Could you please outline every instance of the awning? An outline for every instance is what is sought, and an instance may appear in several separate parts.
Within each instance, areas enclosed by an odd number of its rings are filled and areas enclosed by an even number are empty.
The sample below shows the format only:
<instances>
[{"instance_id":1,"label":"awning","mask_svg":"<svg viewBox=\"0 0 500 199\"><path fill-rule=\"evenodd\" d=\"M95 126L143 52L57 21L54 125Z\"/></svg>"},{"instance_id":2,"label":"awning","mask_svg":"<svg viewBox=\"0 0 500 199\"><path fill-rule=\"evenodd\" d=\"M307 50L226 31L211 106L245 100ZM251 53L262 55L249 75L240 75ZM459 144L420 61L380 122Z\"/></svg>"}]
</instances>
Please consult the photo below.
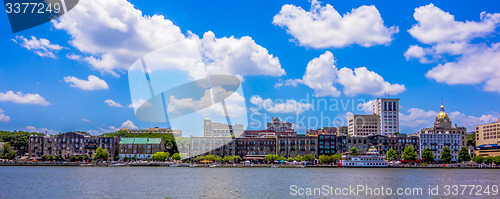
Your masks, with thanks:
<instances>
[{"instance_id":1,"label":"awning","mask_svg":"<svg viewBox=\"0 0 500 199\"><path fill-rule=\"evenodd\" d=\"M434 161L442 161L438 158L435 158Z\"/></svg>"}]
</instances>

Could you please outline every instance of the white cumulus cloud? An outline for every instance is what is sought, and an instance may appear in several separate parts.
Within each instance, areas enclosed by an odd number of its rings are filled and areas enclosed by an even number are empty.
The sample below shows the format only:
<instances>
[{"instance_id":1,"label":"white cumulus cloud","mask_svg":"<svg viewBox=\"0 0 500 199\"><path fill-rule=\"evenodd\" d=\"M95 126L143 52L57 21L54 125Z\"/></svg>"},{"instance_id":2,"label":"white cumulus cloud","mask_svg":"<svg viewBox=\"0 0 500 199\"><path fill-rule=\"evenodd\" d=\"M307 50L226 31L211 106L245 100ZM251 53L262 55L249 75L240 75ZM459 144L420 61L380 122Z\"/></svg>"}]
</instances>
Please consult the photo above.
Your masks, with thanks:
<instances>
[{"instance_id":1,"label":"white cumulus cloud","mask_svg":"<svg viewBox=\"0 0 500 199\"><path fill-rule=\"evenodd\" d=\"M250 101L250 102L258 107L257 110L263 109L269 112L274 113L289 113L300 114L309 109L312 108L312 105L307 103L301 103L296 101L292 99L282 100L276 100L274 101L270 99L264 99L258 96L253 96Z\"/></svg>"},{"instance_id":2,"label":"white cumulus cloud","mask_svg":"<svg viewBox=\"0 0 500 199\"><path fill-rule=\"evenodd\" d=\"M23 36L16 36L15 39L12 39L13 42L17 43L22 46L22 47L34 52L36 54L42 57L46 57L55 58L57 57L53 54L58 51L62 49L64 48L56 44L50 44L52 43L48 40L44 38L36 38L35 36L31 36L31 39L27 38Z\"/></svg>"},{"instance_id":3,"label":"white cumulus cloud","mask_svg":"<svg viewBox=\"0 0 500 199\"><path fill-rule=\"evenodd\" d=\"M109 106L114 107L122 107L124 106L119 103L114 101L115 100L108 99L103 102Z\"/></svg>"},{"instance_id":4,"label":"white cumulus cloud","mask_svg":"<svg viewBox=\"0 0 500 199\"><path fill-rule=\"evenodd\" d=\"M386 94L395 95L404 92L406 89L404 85L398 84L392 84L384 80L382 76L372 71L370 71L365 67L355 68L354 71L348 68L337 69L336 65L336 61L332 53L327 51L319 57L314 59L309 62L306 68L306 71L302 79L286 80L275 85L275 87L278 87L286 85L292 85L299 83L306 85L312 89L317 97L331 96L332 97L339 97L341 93L337 86L342 85L345 95L350 96L355 96L361 94L367 94L375 96L381 96Z\"/></svg>"},{"instance_id":5,"label":"white cumulus cloud","mask_svg":"<svg viewBox=\"0 0 500 199\"><path fill-rule=\"evenodd\" d=\"M26 126L25 129L26 131L31 132L45 133L49 134L53 134L57 133L56 131L47 129L48 128L37 128L33 126Z\"/></svg>"},{"instance_id":6,"label":"white cumulus cloud","mask_svg":"<svg viewBox=\"0 0 500 199\"><path fill-rule=\"evenodd\" d=\"M492 14L484 12L480 13L480 21L456 21L454 16L431 4L415 9L414 17L417 22L408 32L417 40L426 46L411 45L409 49L404 54L407 60L414 58L419 59L420 63L439 62L439 64L426 73L426 77L435 81L451 85L462 84L484 84L483 88L486 91L496 92L500 93L500 43L491 43L486 37L495 33L496 29L500 24L500 13L496 13ZM456 56L453 61L449 61L444 58L444 55Z\"/></svg>"},{"instance_id":7,"label":"white cumulus cloud","mask_svg":"<svg viewBox=\"0 0 500 199\"><path fill-rule=\"evenodd\" d=\"M87 80L78 79L78 78L71 76L64 77L64 82L69 83L71 87L74 87L89 91L92 90L105 90L109 89L107 82L93 75L89 75Z\"/></svg>"},{"instance_id":8,"label":"white cumulus cloud","mask_svg":"<svg viewBox=\"0 0 500 199\"><path fill-rule=\"evenodd\" d=\"M4 114L4 110L0 108L0 122L8 122L12 119L10 117Z\"/></svg>"},{"instance_id":9,"label":"white cumulus cloud","mask_svg":"<svg viewBox=\"0 0 500 199\"><path fill-rule=\"evenodd\" d=\"M20 104L32 104L43 105L45 106L50 104L46 99L38 94L32 94L30 93L24 94L20 91L19 91L15 93L12 91L11 91L4 92L0 92L0 101L17 103Z\"/></svg>"},{"instance_id":10,"label":"white cumulus cloud","mask_svg":"<svg viewBox=\"0 0 500 199\"><path fill-rule=\"evenodd\" d=\"M278 14L275 16L272 23L286 29L289 34L291 34L300 45L316 48L344 47L353 44L358 44L365 47L391 43L393 34L398 33L398 28L394 26L389 27L385 26L382 18L379 12L375 6L362 6L354 9L349 13L342 15L329 4L322 6L320 1L315 0L311 0L311 9L307 11L300 7L288 4L284 5Z\"/></svg>"},{"instance_id":11,"label":"white cumulus cloud","mask_svg":"<svg viewBox=\"0 0 500 199\"><path fill-rule=\"evenodd\" d=\"M199 53L203 53L202 57L209 59L211 64L205 67L209 71L216 74L236 75L241 78L246 75L257 75L280 76L286 73L280 66L278 58L274 57L263 47L255 43L252 38L247 36L240 38L228 37L216 38L214 33L210 31L206 32L201 39L196 35L187 30L187 36L181 32L180 28L162 15L146 16L132 4L125 0L87 0L81 2L72 10L54 22L54 27L67 32L71 37L70 44L80 51L82 55L74 54L68 54L66 58L90 64L94 69L117 76L126 71L133 62L142 56L153 51L180 41L193 39L197 41L200 47ZM188 71L193 78L200 78L201 73L192 71L203 71L203 65L198 68L180 68L180 70ZM186 57L173 57L175 63L187 63Z\"/></svg>"},{"instance_id":12,"label":"white cumulus cloud","mask_svg":"<svg viewBox=\"0 0 500 199\"><path fill-rule=\"evenodd\" d=\"M122 124L120 128L134 129L138 129L138 127L133 124L134 123L129 120L128 120L123 123Z\"/></svg>"}]
</instances>

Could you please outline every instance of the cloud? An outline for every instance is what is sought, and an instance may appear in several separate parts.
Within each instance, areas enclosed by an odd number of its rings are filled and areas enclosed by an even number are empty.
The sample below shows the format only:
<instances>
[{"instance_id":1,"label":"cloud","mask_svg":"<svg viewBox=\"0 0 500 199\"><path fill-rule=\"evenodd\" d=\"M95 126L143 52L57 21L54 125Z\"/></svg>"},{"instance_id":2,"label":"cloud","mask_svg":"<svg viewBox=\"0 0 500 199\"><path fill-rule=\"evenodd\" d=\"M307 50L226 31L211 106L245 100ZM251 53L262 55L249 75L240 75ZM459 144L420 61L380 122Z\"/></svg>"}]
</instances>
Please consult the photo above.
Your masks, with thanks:
<instances>
[{"instance_id":1,"label":"cloud","mask_svg":"<svg viewBox=\"0 0 500 199\"><path fill-rule=\"evenodd\" d=\"M302 79L287 80L274 85L278 87L286 85L292 85L299 83L306 85L312 89L317 97L331 96L332 97L338 97L342 94L335 85L343 85L345 95L350 96L355 96L361 94L367 94L375 96L381 96L386 94L395 95L404 92L406 89L404 85L398 84L392 84L386 81L378 74L372 71L370 71L365 67L355 68L354 71L348 68L337 69L336 65L336 61L332 53L327 51L319 57L314 59L309 62L306 68L306 71Z\"/></svg>"},{"instance_id":2,"label":"cloud","mask_svg":"<svg viewBox=\"0 0 500 199\"><path fill-rule=\"evenodd\" d=\"M0 108L0 122L7 122L11 121L11 118L8 116L4 114L4 110Z\"/></svg>"},{"instance_id":3,"label":"cloud","mask_svg":"<svg viewBox=\"0 0 500 199\"><path fill-rule=\"evenodd\" d=\"M25 129L26 131L31 132L45 133L49 134L53 134L57 133L56 131L47 129L48 128L37 128L33 126L26 126Z\"/></svg>"},{"instance_id":4,"label":"cloud","mask_svg":"<svg viewBox=\"0 0 500 199\"><path fill-rule=\"evenodd\" d=\"M358 110L362 110L363 111L367 114L372 114L373 112L373 108L375 101L376 100L369 100L371 101L366 101L368 102L358 104Z\"/></svg>"},{"instance_id":5,"label":"cloud","mask_svg":"<svg viewBox=\"0 0 500 199\"><path fill-rule=\"evenodd\" d=\"M407 115L401 112L399 114L400 125L402 126L409 127L422 127L420 128L428 127L432 127L433 125L434 120L438 113L434 111L425 111L421 109L417 108L411 108L406 111L410 113Z\"/></svg>"},{"instance_id":6,"label":"cloud","mask_svg":"<svg viewBox=\"0 0 500 199\"><path fill-rule=\"evenodd\" d=\"M455 111L449 114L450 119L456 124L460 126L465 126L468 130L469 131L475 131L475 126L489 123L496 122L500 118L500 114L494 114L482 115L478 117L474 116L468 116L460 112L456 111Z\"/></svg>"},{"instance_id":7,"label":"cloud","mask_svg":"<svg viewBox=\"0 0 500 199\"><path fill-rule=\"evenodd\" d=\"M212 101L217 102L219 101L218 98L228 96L228 97L224 99L228 113L229 117L239 117L246 114L246 109L245 100L243 96L236 92L227 91L223 88L219 87L214 87L211 94L210 90L206 90L203 96L198 99L188 98L181 98L177 99L176 96L171 95L169 99L168 110L169 116L181 116L185 113L188 113L201 110L200 114L205 115L210 115L215 114L218 116L226 116L220 103L213 104ZM212 100L212 96L214 97L213 101Z\"/></svg>"},{"instance_id":8,"label":"cloud","mask_svg":"<svg viewBox=\"0 0 500 199\"><path fill-rule=\"evenodd\" d=\"M82 118L81 121L86 122L91 122L91 120L84 118Z\"/></svg>"},{"instance_id":9,"label":"cloud","mask_svg":"<svg viewBox=\"0 0 500 199\"><path fill-rule=\"evenodd\" d=\"M89 91L92 90L105 90L109 89L109 87L107 83L103 80L93 75L89 75L87 80L82 80L75 77L71 76L64 77L64 82L69 83L71 87L80 88L80 89Z\"/></svg>"},{"instance_id":10,"label":"cloud","mask_svg":"<svg viewBox=\"0 0 500 199\"><path fill-rule=\"evenodd\" d=\"M312 105L307 103L301 103L296 101L292 99L284 100L277 100L273 102L273 100L269 99L264 99L258 96L253 96L250 101L254 105L258 106L257 110L263 109L269 112L274 113L289 113L300 114L309 109L312 108Z\"/></svg>"},{"instance_id":11,"label":"cloud","mask_svg":"<svg viewBox=\"0 0 500 199\"><path fill-rule=\"evenodd\" d=\"M473 38L482 37L494 32L500 21L500 13L491 14L484 12L480 13L481 20L480 22L468 21L464 22L456 21L453 15L447 12L445 12L431 3L431 4L424 6L415 9L414 17L417 22L408 32L415 38L422 43L426 44L430 44L446 42L465 41L471 40Z\"/></svg>"},{"instance_id":12,"label":"cloud","mask_svg":"<svg viewBox=\"0 0 500 199\"><path fill-rule=\"evenodd\" d=\"M414 17L417 22L408 32L417 40L429 47L421 47L413 44L404 54L407 60L414 58L418 59L422 63L439 62L439 64L426 73L426 77L441 83L445 83L450 85L463 84L471 85L484 83L484 90L487 91L500 93L500 43L491 43L486 37L495 33L496 29L500 24L500 13L496 13L492 14L484 12L480 13L480 22L470 21L456 21L453 15L431 4L415 9ZM444 55L457 56L451 62L444 59Z\"/></svg>"},{"instance_id":13,"label":"cloud","mask_svg":"<svg viewBox=\"0 0 500 199\"><path fill-rule=\"evenodd\" d=\"M121 104L114 101L110 99L108 99L103 102L109 106L114 107L123 107L123 105L121 105Z\"/></svg>"},{"instance_id":14,"label":"cloud","mask_svg":"<svg viewBox=\"0 0 500 199\"><path fill-rule=\"evenodd\" d=\"M53 54L58 51L62 49L64 48L56 44L52 44L49 40L42 38L39 39L32 35L30 40L22 36L16 36L12 41L22 46L22 47L34 52L36 54L42 57L46 57L55 58L57 57Z\"/></svg>"},{"instance_id":15,"label":"cloud","mask_svg":"<svg viewBox=\"0 0 500 199\"><path fill-rule=\"evenodd\" d=\"M203 39L201 39L201 50L202 56L209 60L209 64L205 67L210 74L223 74L238 75L242 80L242 76L254 75L281 76L285 74L284 68L282 69L278 58L269 53L266 49L256 43L251 37L245 36L239 39L232 37L215 38L215 34L209 30L203 35Z\"/></svg>"},{"instance_id":16,"label":"cloud","mask_svg":"<svg viewBox=\"0 0 500 199\"><path fill-rule=\"evenodd\" d=\"M201 39L196 35L188 31L187 36L181 32L180 28L161 15L146 16L133 5L125 0L108 0L104 1L94 0L81 1L70 13L64 15L54 22L54 27L67 32L71 37L70 45L81 51L82 55L70 54L66 56L70 59L88 63L96 70L118 76L128 69L130 65L140 57L157 49L185 40L196 40L200 47L199 53L210 62L205 68L212 73L221 74L237 75L241 80L244 75L257 75L280 76L286 73L280 66L278 58L274 57L264 48L256 43L252 38L247 36L240 38L229 37L215 38L215 34L210 31L206 32ZM179 70L188 71L193 78L200 78L201 74L192 70L203 71L203 65L195 69L183 67ZM174 57L176 63L186 63L185 57Z\"/></svg>"},{"instance_id":17,"label":"cloud","mask_svg":"<svg viewBox=\"0 0 500 199\"><path fill-rule=\"evenodd\" d=\"M138 129L137 126L134 125L133 122L132 122L129 120L125 121L127 122L122 123L121 127L120 128L134 129Z\"/></svg>"},{"instance_id":18,"label":"cloud","mask_svg":"<svg viewBox=\"0 0 500 199\"><path fill-rule=\"evenodd\" d=\"M319 1L311 0L311 9L308 11L294 5L287 4L283 6L278 14L274 16L273 24L286 29L289 34L293 36L300 45L315 48L328 48L333 47L338 48L356 44L367 47L384 44L388 44L393 40L392 35L398 32L397 26L386 27L380 14L375 6L361 6L342 16L329 3L325 6L321 6Z\"/></svg>"},{"instance_id":19,"label":"cloud","mask_svg":"<svg viewBox=\"0 0 500 199\"><path fill-rule=\"evenodd\" d=\"M19 91L15 93L12 91L8 91L4 93L0 91L0 101L17 103L20 104L32 104L43 105L45 106L50 104L46 99L38 94L29 94L31 93L24 94L20 91Z\"/></svg>"}]
</instances>

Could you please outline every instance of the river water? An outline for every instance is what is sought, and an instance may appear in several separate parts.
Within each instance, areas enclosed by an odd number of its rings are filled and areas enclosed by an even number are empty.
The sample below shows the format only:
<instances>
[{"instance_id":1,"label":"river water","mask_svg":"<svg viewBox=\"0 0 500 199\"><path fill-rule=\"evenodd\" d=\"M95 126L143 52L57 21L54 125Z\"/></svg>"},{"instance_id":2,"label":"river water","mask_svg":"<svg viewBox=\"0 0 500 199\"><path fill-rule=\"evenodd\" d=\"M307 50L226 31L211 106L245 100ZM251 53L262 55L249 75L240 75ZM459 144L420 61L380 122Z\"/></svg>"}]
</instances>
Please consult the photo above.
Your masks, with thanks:
<instances>
[{"instance_id":1,"label":"river water","mask_svg":"<svg viewBox=\"0 0 500 199\"><path fill-rule=\"evenodd\" d=\"M424 169L384 168L230 168L142 167L42 167L0 167L0 198L292 198L296 197L303 198L307 197L324 198L342 196L347 199L355 196L363 198L462 198L466 197L489 198L499 198L498 187L500 183L500 170L476 169ZM453 185L471 185L465 190L458 186L458 192L454 191ZM439 195L429 195L432 191L428 188L432 188ZM397 194L399 188L402 195ZM485 193L487 185L489 190ZM353 188L359 188L353 192ZM422 190L420 194L418 188Z\"/></svg>"}]
</instances>

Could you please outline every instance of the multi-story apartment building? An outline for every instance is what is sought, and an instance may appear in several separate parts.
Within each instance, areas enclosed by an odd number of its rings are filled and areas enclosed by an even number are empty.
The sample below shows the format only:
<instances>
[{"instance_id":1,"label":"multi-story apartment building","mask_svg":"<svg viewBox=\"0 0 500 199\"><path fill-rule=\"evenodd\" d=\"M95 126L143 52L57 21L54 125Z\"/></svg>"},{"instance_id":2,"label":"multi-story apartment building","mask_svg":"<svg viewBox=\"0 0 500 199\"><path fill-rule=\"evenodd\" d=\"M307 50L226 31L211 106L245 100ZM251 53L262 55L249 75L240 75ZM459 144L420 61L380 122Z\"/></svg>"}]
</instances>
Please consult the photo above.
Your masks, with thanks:
<instances>
[{"instance_id":1,"label":"multi-story apartment building","mask_svg":"<svg viewBox=\"0 0 500 199\"><path fill-rule=\"evenodd\" d=\"M294 136L276 136L276 154L280 156L288 158L289 157L295 157L298 155L304 156L305 155L310 154L318 158L318 153L317 142L318 140L316 136L300 135L296 135Z\"/></svg>"},{"instance_id":2,"label":"multi-story apartment building","mask_svg":"<svg viewBox=\"0 0 500 199\"><path fill-rule=\"evenodd\" d=\"M436 118L433 127L423 129L416 134L410 135L419 137L420 151L420 156L425 148L430 148L436 158L440 159L442 150L446 145L451 151L453 159L458 159L458 152L462 146L466 146L466 138L467 136L465 127L457 127L456 123L452 128L452 122L449 117L445 110L443 105L441 105L441 109Z\"/></svg>"},{"instance_id":3,"label":"multi-story apartment building","mask_svg":"<svg viewBox=\"0 0 500 199\"><path fill-rule=\"evenodd\" d=\"M350 136L357 137L361 136L378 135L380 134L380 116L378 115L351 115L348 119L348 135Z\"/></svg>"},{"instance_id":4,"label":"multi-story apartment building","mask_svg":"<svg viewBox=\"0 0 500 199\"><path fill-rule=\"evenodd\" d=\"M245 130L242 136L243 137L271 137L273 138L277 136L277 135L286 136L292 136L298 134L295 132L288 132L290 131L282 132L277 132L273 130Z\"/></svg>"},{"instance_id":5,"label":"multi-story apartment building","mask_svg":"<svg viewBox=\"0 0 500 199\"><path fill-rule=\"evenodd\" d=\"M227 156L231 156L236 155L236 145L235 138L228 136L223 137L221 136L214 137L210 136L206 136L201 137L195 136L191 136L190 141L188 153L188 158L193 158L197 156L204 155Z\"/></svg>"},{"instance_id":6,"label":"multi-story apartment building","mask_svg":"<svg viewBox=\"0 0 500 199\"><path fill-rule=\"evenodd\" d=\"M226 123L216 123L212 122L210 118L205 118L204 121L204 130L203 135L206 136L229 136L234 135L235 137L239 137L243 134L244 128L245 127L241 124L235 124L230 126ZM233 132L233 134L231 134L231 129Z\"/></svg>"},{"instance_id":7,"label":"multi-story apartment building","mask_svg":"<svg viewBox=\"0 0 500 199\"><path fill-rule=\"evenodd\" d=\"M337 153L337 139L336 132L331 132L333 133L326 133L318 134L317 136L318 142L317 140L318 146L318 156L321 155L332 155Z\"/></svg>"},{"instance_id":8,"label":"multi-story apartment building","mask_svg":"<svg viewBox=\"0 0 500 199\"><path fill-rule=\"evenodd\" d=\"M122 128L121 130L129 133L136 134L154 133L165 134L171 134L175 136L173 137L182 137L182 130L177 129L163 128L155 127L153 128L149 127L146 129L132 129Z\"/></svg>"},{"instance_id":9,"label":"multi-story apartment building","mask_svg":"<svg viewBox=\"0 0 500 199\"><path fill-rule=\"evenodd\" d=\"M292 126L292 123L284 121L282 121L277 117L273 117L271 123L267 123L267 125L266 129L268 130L272 130L278 132L295 132L295 131Z\"/></svg>"},{"instance_id":10,"label":"multi-story apartment building","mask_svg":"<svg viewBox=\"0 0 500 199\"><path fill-rule=\"evenodd\" d=\"M101 147L108 150L108 155L109 153L111 159L117 155L118 141L118 137L96 137L86 136L80 133L72 132L67 133L62 133L57 135L49 136L30 136L29 141L29 150L28 148L29 157L34 158L40 157L44 155L48 156L52 155L53 156L58 155L64 159L69 159L73 155L86 155L93 159L95 154L95 150L99 147Z\"/></svg>"},{"instance_id":11,"label":"multi-story apartment building","mask_svg":"<svg viewBox=\"0 0 500 199\"><path fill-rule=\"evenodd\" d=\"M90 158L94 158L95 153L97 148L100 147L108 150L108 153L111 159L118 155L118 149L119 141L120 141L119 137L84 137L84 152L86 156L87 154Z\"/></svg>"},{"instance_id":12,"label":"multi-story apartment building","mask_svg":"<svg viewBox=\"0 0 500 199\"><path fill-rule=\"evenodd\" d=\"M339 136L348 135L348 126L339 126L338 129L338 133L337 135Z\"/></svg>"},{"instance_id":13,"label":"multi-story apartment building","mask_svg":"<svg viewBox=\"0 0 500 199\"><path fill-rule=\"evenodd\" d=\"M476 126L476 140L475 155L486 156L486 157L491 156L500 156L500 146L499 148L500 140L500 119L496 122L487 124L479 125Z\"/></svg>"},{"instance_id":14,"label":"multi-story apartment building","mask_svg":"<svg viewBox=\"0 0 500 199\"><path fill-rule=\"evenodd\" d=\"M320 129L310 129L306 130L306 135L315 136L313 135L328 134L332 134L336 135L338 130L338 128L336 127L324 127Z\"/></svg>"},{"instance_id":15,"label":"multi-story apartment building","mask_svg":"<svg viewBox=\"0 0 500 199\"><path fill-rule=\"evenodd\" d=\"M122 159L125 157L131 158L134 157L137 159L151 159L152 155L157 152L164 152L165 148L164 143L162 138L120 138L119 145L119 158Z\"/></svg>"},{"instance_id":16,"label":"multi-story apartment building","mask_svg":"<svg viewBox=\"0 0 500 199\"><path fill-rule=\"evenodd\" d=\"M247 138L241 137L243 138L238 138L236 139L237 145L237 154L241 157L251 156L254 157L259 157L263 158L267 155L272 154L276 154L276 138Z\"/></svg>"},{"instance_id":17,"label":"multi-story apartment building","mask_svg":"<svg viewBox=\"0 0 500 199\"><path fill-rule=\"evenodd\" d=\"M391 98L379 98L374 101L373 107L373 114L380 116L379 127L381 135L392 136L394 133L399 132L399 99Z\"/></svg>"}]
</instances>

